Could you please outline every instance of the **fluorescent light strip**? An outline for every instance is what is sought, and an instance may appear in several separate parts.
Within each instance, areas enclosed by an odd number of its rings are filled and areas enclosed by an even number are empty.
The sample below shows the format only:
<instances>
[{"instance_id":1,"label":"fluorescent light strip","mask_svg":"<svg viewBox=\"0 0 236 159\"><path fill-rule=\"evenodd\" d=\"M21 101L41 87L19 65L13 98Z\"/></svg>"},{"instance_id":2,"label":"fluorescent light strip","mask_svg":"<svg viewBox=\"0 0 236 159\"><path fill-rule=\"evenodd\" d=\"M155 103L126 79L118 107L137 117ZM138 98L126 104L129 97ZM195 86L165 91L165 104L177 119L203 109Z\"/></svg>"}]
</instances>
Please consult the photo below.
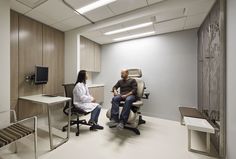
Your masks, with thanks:
<instances>
[{"instance_id":1,"label":"fluorescent light strip","mask_svg":"<svg viewBox=\"0 0 236 159\"><path fill-rule=\"evenodd\" d=\"M112 40L116 41L119 41L131 39L145 36L151 35L155 33L154 31L150 31L152 32L147 32L139 34L135 34L130 36L120 37L122 38L116 38Z\"/></svg>"},{"instance_id":2,"label":"fluorescent light strip","mask_svg":"<svg viewBox=\"0 0 236 159\"><path fill-rule=\"evenodd\" d=\"M128 27L121 29L116 30L104 33L106 35L110 35L119 33L127 31L136 29L145 27L149 26L153 24L153 22L146 22L148 23L143 23L141 24Z\"/></svg>"},{"instance_id":3,"label":"fluorescent light strip","mask_svg":"<svg viewBox=\"0 0 236 159\"><path fill-rule=\"evenodd\" d=\"M95 2L87 5L81 8L75 10L77 11L81 14L88 12L95 9L103 6L113 2L117 0L99 0Z\"/></svg>"}]
</instances>

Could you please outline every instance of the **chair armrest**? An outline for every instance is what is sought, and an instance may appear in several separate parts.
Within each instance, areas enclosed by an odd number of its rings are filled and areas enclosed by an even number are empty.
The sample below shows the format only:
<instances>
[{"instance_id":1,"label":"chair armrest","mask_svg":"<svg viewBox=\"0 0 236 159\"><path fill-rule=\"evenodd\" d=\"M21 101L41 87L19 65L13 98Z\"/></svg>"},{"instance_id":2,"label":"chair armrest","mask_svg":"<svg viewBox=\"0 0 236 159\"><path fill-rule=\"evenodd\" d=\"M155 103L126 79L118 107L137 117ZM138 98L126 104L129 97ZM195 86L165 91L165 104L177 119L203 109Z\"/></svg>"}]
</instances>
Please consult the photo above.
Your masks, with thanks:
<instances>
[{"instance_id":1,"label":"chair armrest","mask_svg":"<svg viewBox=\"0 0 236 159\"><path fill-rule=\"evenodd\" d=\"M13 120L14 123L17 122L17 119L15 110L10 109L12 110L9 111L13 113L13 119L14 121Z\"/></svg>"},{"instance_id":2,"label":"chair armrest","mask_svg":"<svg viewBox=\"0 0 236 159\"><path fill-rule=\"evenodd\" d=\"M35 116L27 118L26 118L13 123L11 125L15 124L19 124L30 120L34 120L34 132L37 132L37 117Z\"/></svg>"}]
</instances>

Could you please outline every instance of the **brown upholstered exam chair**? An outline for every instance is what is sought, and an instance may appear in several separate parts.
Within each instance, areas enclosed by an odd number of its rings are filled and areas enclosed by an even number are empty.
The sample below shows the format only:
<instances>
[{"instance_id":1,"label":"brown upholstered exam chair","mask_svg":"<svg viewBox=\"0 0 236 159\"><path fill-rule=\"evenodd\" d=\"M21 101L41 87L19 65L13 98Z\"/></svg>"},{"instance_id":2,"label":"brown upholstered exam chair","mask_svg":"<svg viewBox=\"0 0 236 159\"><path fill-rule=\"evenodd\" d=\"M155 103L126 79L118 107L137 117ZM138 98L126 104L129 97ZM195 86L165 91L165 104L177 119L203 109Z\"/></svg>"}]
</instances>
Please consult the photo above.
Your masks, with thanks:
<instances>
[{"instance_id":1,"label":"brown upholstered exam chair","mask_svg":"<svg viewBox=\"0 0 236 159\"><path fill-rule=\"evenodd\" d=\"M145 124L145 120L142 119L142 116L140 110L143 105L143 103L142 99L148 99L148 96L151 94L143 91L146 89L144 81L141 79L142 75L142 73L140 69L128 69L129 74L129 78L132 78L136 80L137 84L137 95L138 99L132 105L128 120L128 121L124 128L134 131L137 135L140 135L140 131L138 130L138 126L142 124ZM107 112L106 116L110 119L111 115L111 110L110 108ZM124 101L121 101L120 105L120 109L119 111L121 112L124 105Z\"/></svg>"},{"instance_id":2,"label":"brown upholstered exam chair","mask_svg":"<svg viewBox=\"0 0 236 159\"><path fill-rule=\"evenodd\" d=\"M90 113L91 112L86 112L83 110L77 107L76 108L74 104L73 103L73 90L75 86L75 84L63 84L65 90L65 94L67 98L68 97L72 99L72 105L71 112L71 116L76 116L76 119L71 119L70 124L70 126L76 125L77 127L76 137L77 136L79 136L80 132L79 126L80 127L82 125L92 126L84 119L80 120L80 116L84 116ZM64 114L68 116L68 114L69 102L67 102L63 110ZM68 128L68 124L66 125L62 128L63 133Z\"/></svg>"}]
</instances>

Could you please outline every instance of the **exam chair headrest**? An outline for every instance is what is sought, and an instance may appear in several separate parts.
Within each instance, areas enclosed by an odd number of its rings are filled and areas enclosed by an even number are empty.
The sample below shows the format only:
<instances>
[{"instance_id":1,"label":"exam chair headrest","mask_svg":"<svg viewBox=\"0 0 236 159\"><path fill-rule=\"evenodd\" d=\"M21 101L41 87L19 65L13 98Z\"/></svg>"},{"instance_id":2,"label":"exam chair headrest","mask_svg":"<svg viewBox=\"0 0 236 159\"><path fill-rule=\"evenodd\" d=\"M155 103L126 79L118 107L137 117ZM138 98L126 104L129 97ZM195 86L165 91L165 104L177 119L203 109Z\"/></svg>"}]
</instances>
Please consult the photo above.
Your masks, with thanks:
<instances>
[{"instance_id":1,"label":"exam chair headrest","mask_svg":"<svg viewBox=\"0 0 236 159\"><path fill-rule=\"evenodd\" d=\"M129 74L128 77L135 78L141 78L142 77L142 73L141 69L127 69Z\"/></svg>"}]
</instances>

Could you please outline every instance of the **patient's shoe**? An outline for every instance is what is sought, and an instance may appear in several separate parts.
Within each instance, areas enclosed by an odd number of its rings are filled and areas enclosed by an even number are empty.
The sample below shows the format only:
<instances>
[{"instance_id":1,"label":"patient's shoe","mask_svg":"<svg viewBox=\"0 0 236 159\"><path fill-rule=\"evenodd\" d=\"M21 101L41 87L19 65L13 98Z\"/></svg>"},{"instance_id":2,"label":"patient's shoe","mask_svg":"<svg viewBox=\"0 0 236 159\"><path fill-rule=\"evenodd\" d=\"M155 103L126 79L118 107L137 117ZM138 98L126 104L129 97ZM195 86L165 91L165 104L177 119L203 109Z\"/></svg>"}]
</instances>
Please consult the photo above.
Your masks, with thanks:
<instances>
[{"instance_id":1,"label":"patient's shoe","mask_svg":"<svg viewBox=\"0 0 236 159\"><path fill-rule=\"evenodd\" d=\"M104 127L97 124L93 124L90 128L90 130L103 130L104 128Z\"/></svg>"},{"instance_id":2,"label":"patient's shoe","mask_svg":"<svg viewBox=\"0 0 236 159\"><path fill-rule=\"evenodd\" d=\"M119 130L123 130L124 128L124 124L121 122L115 127Z\"/></svg>"},{"instance_id":3,"label":"patient's shoe","mask_svg":"<svg viewBox=\"0 0 236 159\"><path fill-rule=\"evenodd\" d=\"M113 128L117 126L118 125L118 121L117 123L116 121L112 119L109 123L108 121L108 126L111 128Z\"/></svg>"}]
</instances>

